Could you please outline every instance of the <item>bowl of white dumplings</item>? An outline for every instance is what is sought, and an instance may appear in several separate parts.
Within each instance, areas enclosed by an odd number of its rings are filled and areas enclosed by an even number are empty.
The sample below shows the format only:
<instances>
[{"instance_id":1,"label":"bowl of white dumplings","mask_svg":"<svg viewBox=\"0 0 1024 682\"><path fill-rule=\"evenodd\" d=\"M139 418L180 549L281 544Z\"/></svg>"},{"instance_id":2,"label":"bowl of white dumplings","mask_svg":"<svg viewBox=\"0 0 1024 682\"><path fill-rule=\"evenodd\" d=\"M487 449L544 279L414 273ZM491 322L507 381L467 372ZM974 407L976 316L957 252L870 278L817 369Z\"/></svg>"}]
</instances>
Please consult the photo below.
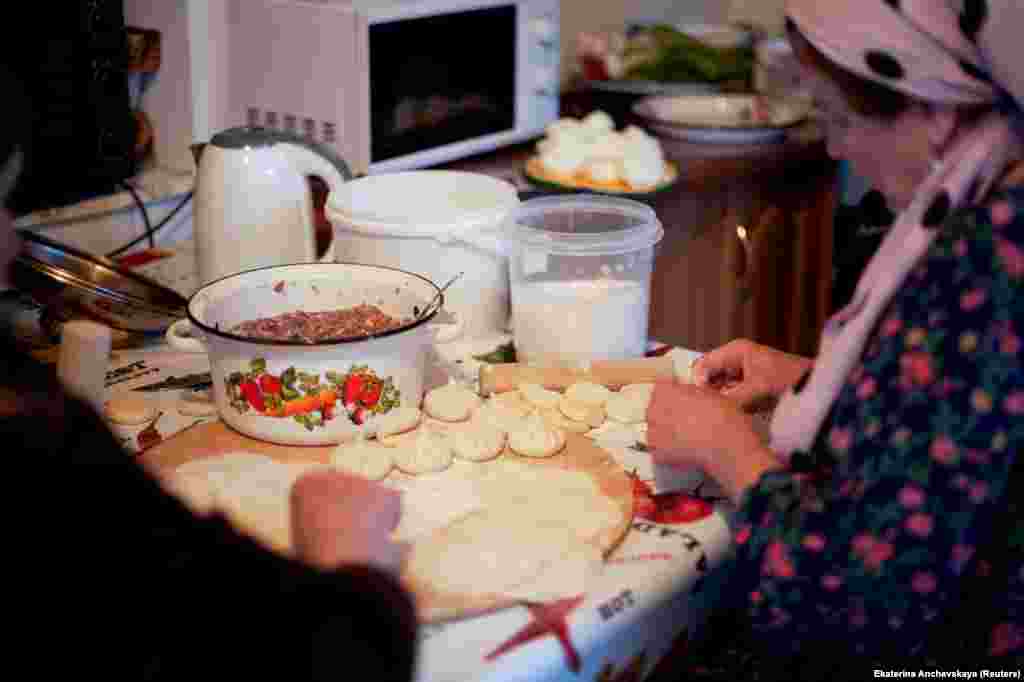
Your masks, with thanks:
<instances>
[{"instance_id":1,"label":"bowl of white dumplings","mask_svg":"<svg viewBox=\"0 0 1024 682\"><path fill-rule=\"evenodd\" d=\"M524 174L528 181L543 187L623 195L644 195L663 190L672 185L679 177L678 167L666 158L660 142L642 128L632 125L617 130L612 117L604 111L597 110L582 118L563 117L550 124L536 147L536 154L525 163Z\"/></svg>"}]
</instances>

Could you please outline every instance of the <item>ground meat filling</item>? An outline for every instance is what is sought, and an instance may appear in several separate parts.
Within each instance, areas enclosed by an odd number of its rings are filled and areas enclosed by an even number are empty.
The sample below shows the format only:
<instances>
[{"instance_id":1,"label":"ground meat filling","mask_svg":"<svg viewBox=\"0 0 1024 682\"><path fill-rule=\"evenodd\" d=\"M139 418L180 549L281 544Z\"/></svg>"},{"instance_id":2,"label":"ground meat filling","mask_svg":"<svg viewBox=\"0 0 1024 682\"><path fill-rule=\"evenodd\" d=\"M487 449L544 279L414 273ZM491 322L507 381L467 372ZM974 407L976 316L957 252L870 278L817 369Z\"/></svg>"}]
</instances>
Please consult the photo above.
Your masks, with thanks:
<instances>
[{"instance_id":1,"label":"ground meat filling","mask_svg":"<svg viewBox=\"0 0 1024 682\"><path fill-rule=\"evenodd\" d=\"M355 307L331 311L305 312L301 311L285 313L271 317L245 321L231 328L231 332L238 335L256 339L286 341L299 341L310 344L331 340L365 337L398 327L407 322L390 316L374 305L362 304Z\"/></svg>"}]
</instances>

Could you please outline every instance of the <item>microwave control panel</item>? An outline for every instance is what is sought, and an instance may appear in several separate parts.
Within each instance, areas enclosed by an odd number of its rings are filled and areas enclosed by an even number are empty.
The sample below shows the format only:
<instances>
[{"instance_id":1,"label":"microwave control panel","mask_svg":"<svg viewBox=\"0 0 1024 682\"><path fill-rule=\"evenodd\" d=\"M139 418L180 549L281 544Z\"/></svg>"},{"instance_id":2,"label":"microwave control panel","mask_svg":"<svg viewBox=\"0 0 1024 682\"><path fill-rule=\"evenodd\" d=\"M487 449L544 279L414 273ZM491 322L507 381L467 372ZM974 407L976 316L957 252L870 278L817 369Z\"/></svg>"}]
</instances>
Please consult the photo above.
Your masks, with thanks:
<instances>
[{"instance_id":1,"label":"microwave control panel","mask_svg":"<svg viewBox=\"0 0 1024 682\"><path fill-rule=\"evenodd\" d=\"M529 120L523 122L525 127L535 130L543 130L546 125L558 117L559 109L560 75L560 17L558 2L537 1L524 3L521 9L527 13L520 25L524 27L526 35L521 47L525 52L527 66L523 85L526 96L530 101L524 109Z\"/></svg>"}]
</instances>

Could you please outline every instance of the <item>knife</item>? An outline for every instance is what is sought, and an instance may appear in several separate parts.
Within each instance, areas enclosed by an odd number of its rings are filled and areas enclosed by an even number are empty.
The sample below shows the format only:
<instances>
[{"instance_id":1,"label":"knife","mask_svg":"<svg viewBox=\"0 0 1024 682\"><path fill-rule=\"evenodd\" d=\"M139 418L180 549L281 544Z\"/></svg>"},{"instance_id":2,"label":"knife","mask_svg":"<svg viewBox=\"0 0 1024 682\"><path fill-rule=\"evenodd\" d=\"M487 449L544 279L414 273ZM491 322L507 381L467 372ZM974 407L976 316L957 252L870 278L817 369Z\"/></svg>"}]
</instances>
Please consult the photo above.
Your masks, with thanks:
<instances>
[{"instance_id":1,"label":"knife","mask_svg":"<svg viewBox=\"0 0 1024 682\"><path fill-rule=\"evenodd\" d=\"M172 375L161 381L134 388L133 391L149 392L153 392L165 390L171 390L190 389L195 390L205 388L212 386L212 378L210 372L188 374L181 377L177 377Z\"/></svg>"}]
</instances>

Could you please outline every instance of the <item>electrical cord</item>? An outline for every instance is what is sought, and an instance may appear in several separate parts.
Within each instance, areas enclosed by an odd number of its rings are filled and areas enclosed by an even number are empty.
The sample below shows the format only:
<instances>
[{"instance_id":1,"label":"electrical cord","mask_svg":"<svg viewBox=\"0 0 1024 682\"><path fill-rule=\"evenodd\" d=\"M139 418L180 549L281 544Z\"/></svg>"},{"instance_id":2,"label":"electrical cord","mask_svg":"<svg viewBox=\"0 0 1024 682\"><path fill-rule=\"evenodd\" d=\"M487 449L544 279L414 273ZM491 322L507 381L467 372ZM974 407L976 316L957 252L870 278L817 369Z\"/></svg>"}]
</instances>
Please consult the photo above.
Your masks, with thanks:
<instances>
[{"instance_id":1,"label":"electrical cord","mask_svg":"<svg viewBox=\"0 0 1024 682\"><path fill-rule=\"evenodd\" d=\"M146 227L145 233L129 242L106 254L106 258L113 258L117 256L143 241L148 239L151 247L155 246L153 235L168 224L171 220L192 198L194 190L189 190L181 201L155 226L151 226L147 211L143 205L139 204Z\"/></svg>"},{"instance_id":2,"label":"electrical cord","mask_svg":"<svg viewBox=\"0 0 1024 682\"><path fill-rule=\"evenodd\" d=\"M145 206L134 187L130 183L120 182L119 184L128 191L142 215L145 226L145 230L144 235L148 235L149 243L150 248L155 248L155 242L152 235L152 228L148 213Z\"/></svg>"}]
</instances>

